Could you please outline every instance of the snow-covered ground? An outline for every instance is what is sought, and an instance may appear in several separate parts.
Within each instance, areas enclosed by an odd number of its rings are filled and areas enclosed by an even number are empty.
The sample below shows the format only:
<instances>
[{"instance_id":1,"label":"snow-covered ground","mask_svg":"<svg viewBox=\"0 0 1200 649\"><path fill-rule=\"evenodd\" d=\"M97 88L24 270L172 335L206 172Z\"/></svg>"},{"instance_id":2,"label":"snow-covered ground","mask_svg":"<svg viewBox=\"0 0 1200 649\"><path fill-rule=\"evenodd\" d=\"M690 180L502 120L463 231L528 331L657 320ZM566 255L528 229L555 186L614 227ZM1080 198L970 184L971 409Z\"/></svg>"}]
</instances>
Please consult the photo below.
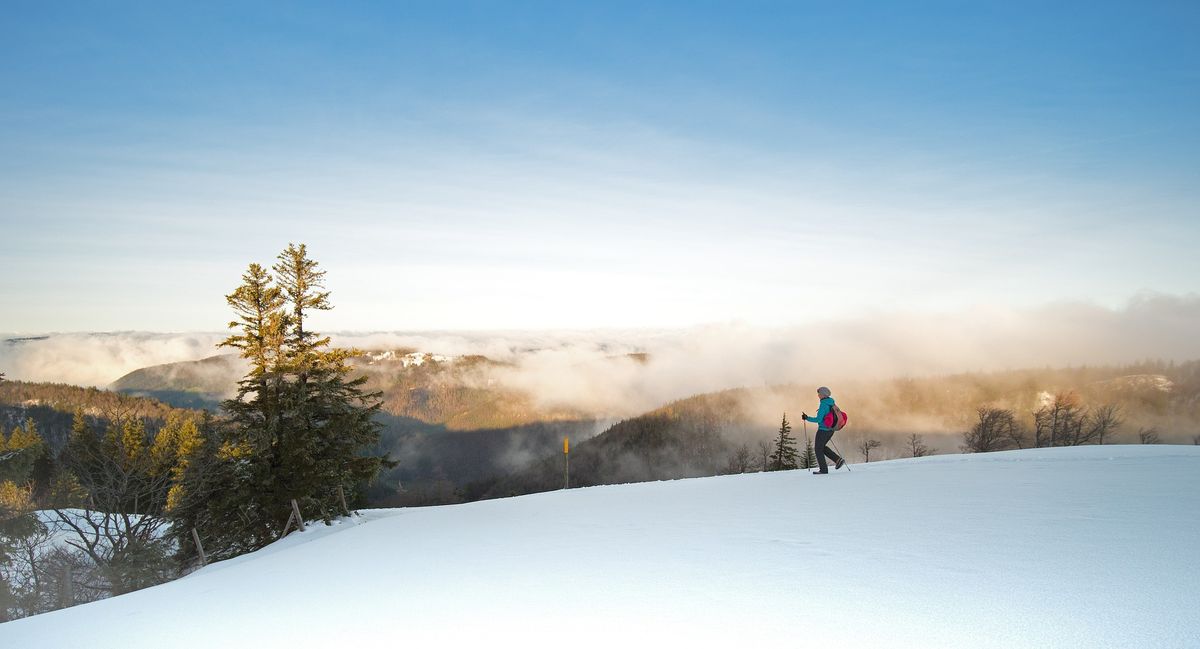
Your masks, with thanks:
<instances>
[{"instance_id":1,"label":"snow-covered ground","mask_svg":"<svg viewBox=\"0 0 1200 649\"><path fill-rule=\"evenodd\" d=\"M455 506L367 511L361 518L291 536L257 553L211 566L175 582L116 598L0 625L0 647L509 647L743 647L1200 647L1200 446L1096 446L932 457L858 465L825 477L798 471L591 488Z\"/></svg>"}]
</instances>

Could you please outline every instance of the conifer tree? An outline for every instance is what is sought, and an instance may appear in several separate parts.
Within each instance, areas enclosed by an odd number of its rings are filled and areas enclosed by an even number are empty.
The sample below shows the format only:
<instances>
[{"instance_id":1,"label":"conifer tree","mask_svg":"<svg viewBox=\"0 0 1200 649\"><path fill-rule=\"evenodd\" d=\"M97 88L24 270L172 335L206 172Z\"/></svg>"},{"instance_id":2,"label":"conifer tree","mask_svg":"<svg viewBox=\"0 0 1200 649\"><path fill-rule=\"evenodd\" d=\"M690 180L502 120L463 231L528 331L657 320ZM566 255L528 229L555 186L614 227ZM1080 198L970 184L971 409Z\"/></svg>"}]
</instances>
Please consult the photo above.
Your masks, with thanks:
<instances>
[{"instance_id":1,"label":"conifer tree","mask_svg":"<svg viewBox=\"0 0 1200 649\"><path fill-rule=\"evenodd\" d=\"M15 427L8 438L4 448L0 450L4 458L0 465L0 480L10 480L23 485L29 478L35 462L41 456L44 444L37 430L36 424L32 418L27 418L23 424Z\"/></svg>"},{"instance_id":2,"label":"conifer tree","mask_svg":"<svg viewBox=\"0 0 1200 649\"><path fill-rule=\"evenodd\" d=\"M277 539L290 514L290 500L296 499L305 515L331 517L341 509L339 487L352 499L356 487L374 476L386 458L366 455L363 451L378 440L379 424L373 419L380 406L379 394L362 391L366 377L351 379L348 360L355 351L329 348L330 339L314 332L308 319L312 312L332 309L324 283L325 272L309 257L305 246L292 244L278 257L273 276L257 264L251 264L238 288L226 298L239 318L228 325L236 332L220 344L238 349L251 368L239 384L238 395L222 404L229 418L221 428L219 445L207 441L194 445L182 471L180 486L171 498L172 512L181 531L195 527L210 539L217 555L231 555L260 547Z\"/></svg>"},{"instance_id":3,"label":"conifer tree","mask_svg":"<svg viewBox=\"0 0 1200 649\"><path fill-rule=\"evenodd\" d=\"M289 464L296 468L293 491L303 495L317 511L331 512L340 509L337 486L349 491L375 474L382 458L362 457L361 450L378 440L378 427L373 418L380 406L380 393L366 394L361 389L367 377L348 380L350 371L347 361L357 350L329 349L330 339L319 335L310 327L307 319L311 311L330 311L329 292L323 290L325 271L319 270L317 261L308 258L306 245L291 244L279 255L273 270L288 309L283 340L281 362L289 376L289 428L293 435L289 445Z\"/></svg>"},{"instance_id":4,"label":"conifer tree","mask_svg":"<svg viewBox=\"0 0 1200 649\"><path fill-rule=\"evenodd\" d=\"M769 464L770 470L787 470L797 468L796 446L794 438L790 437L791 426L784 413L775 443L775 449L771 455Z\"/></svg>"},{"instance_id":5,"label":"conifer tree","mask_svg":"<svg viewBox=\"0 0 1200 649\"><path fill-rule=\"evenodd\" d=\"M286 323L281 309L284 303L281 292L264 269L259 264L251 264L242 278L243 283L225 298L239 318L229 323L229 328L239 330L217 346L239 349L242 357L250 362L249 373L240 380L237 396L224 402L222 407L240 427L244 443L248 444L260 455L273 456L278 440L279 431L282 339Z\"/></svg>"},{"instance_id":6,"label":"conifer tree","mask_svg":"<svg viewBox=\"0 0 1200 649\"><path fill-rule=\"evenodd\" d=\"M27 418L23 426L16 427L9 438L7 446L9 450L23 450L42 443L42 439L38 433L35 421L31 418Z\"/></svg>"},{"instance_id":7,"label":"conifer tree","mask_svg":"<svg viewBox=\"0 0 1200 649\"><path fill-rule=\"evenodd\" d=\"M799 468L806 469L816 468L818 465L814 447L812 441L806 434L806 445L804 450L799 459Z\"/></svg>"},{"instance_id":8,"label":"conifer tree","mask_svg":"<svg viewBox=\"0 0 1200 649\"><path fill-rule=\"evenodd\" d=\"M124 422L121 427L120 447L123 452L125 462L130 466L140 461L145 450L146 442L146 431L144 422L139 418L134 417Z\"/></svg>"},{"instance_id":9,"label":"conifer tree","mask_svg":"<svg viewBox=\"0 0 1200 649\"><path fill-rule=\"evenodd\" d=\"M87 421L82 409L76 407L73 416L71 431L71 439L87 436L91 434Z\"/></svg>"}]
</instances>

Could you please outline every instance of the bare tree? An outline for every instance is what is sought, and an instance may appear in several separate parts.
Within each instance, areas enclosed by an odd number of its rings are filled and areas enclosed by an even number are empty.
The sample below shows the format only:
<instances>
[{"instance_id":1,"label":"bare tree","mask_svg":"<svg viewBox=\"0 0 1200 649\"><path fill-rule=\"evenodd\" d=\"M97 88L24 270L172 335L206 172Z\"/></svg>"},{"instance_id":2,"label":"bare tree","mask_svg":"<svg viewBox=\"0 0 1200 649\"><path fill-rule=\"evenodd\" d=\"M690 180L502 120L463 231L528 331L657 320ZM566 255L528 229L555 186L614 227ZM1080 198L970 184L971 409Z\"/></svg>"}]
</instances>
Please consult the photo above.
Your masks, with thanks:
<instances>
[{"instance_id":1,"label":"bare tree","mask_svg":"<svg viewBox=\"0 0 1200 649\"><path fill-rule=\"evenodd\" d=\"M755 447L758 456L761 457L761 464L758 464L756 468L760 471L766 471L769 465L769 457L773 446L770 440L763 439L757 441Z\"/></svg>"},{"instance_id":2,"label":"bare tree","mask_svg":"<svg viewBox=\"0 0 1200 649\"><path fill-rule=\"evenodd\" d=\"M1056 393L1051 401L1034 412L1035 432L1035 447L1068 445L1082 426L1083 413L1079 397L1074 392Z\"/></svg>"},{"instance_id":3,"label":"bare tree","mask_svg":"<svg viewBox=\"0 0 1200 649\"><path fill-rule=\"evenodd\" d=\"M967 452L988 452L1006 449L1015 442L1018 446L1024 435L1015 419L1015 415L1012 410L989 407L981 407L977 409L978 420L971 430L964 434L964 444L960 447Z\"/></svg>"},{"instance_id":4,"label":"bare tree","mask_svg":"<svg viewBox=\"0 0 1200 649\"><path fill-rule=\"evenodd\" d=\"M12 608L16 609L14 617L22 617L52 610L56 608L54 600L45 596L47 581L45 556L51 547L54 535L53 529L39 522L30 533L16 537L6 561L0 563L0 576L9 585ZM0 620L8 616L8 606L0 607Z\"/></svg>"},{"instance_id":5,"label":"bare tree","mask_svg":"<svg viewBox=\"0 0 1200 649\"><path fill-rule=\"evenodd\" d=\"M1017 449L1024 449L1028 440L1028 431L1026 427L1016 420L1014 415L1004 428L1003 436L1011 446Z\"/></svg>"},{"instance_id":6,"label":"bare tree","mask_svg":"<svg viewBox=\"0 0 1200 649\"><path fill-rule=\"evenodd\" d=\"M1140 443L1145 444L1160 444L1160 438L1157 428L1152 427L1150 428L1141 428L1138 432Z\"/></svg>"},{"instance_id":7,"label":"bare tree","mask_svg":"<svg viewBox=\"0 0 1200 649\"><path fill-rule=\"evenodd\" d=\"M104 435L96 435L78 420L70 442L62 457L71 478L56 488L53 524L65 538L64 543L93 562L107 589L115 595L160 583L173 575L175 569L169 558L171 546L165 534L169 523L166 510L168 495L174 479L179 450L178 421L161 430L153 440L147 436L141 420L134 414L113 420Z\"/></svg>"},{"instance_id":8,"label":"bare tree","mask_svg":"<svg viewBox=\"0 0 1200 649\"><path fill-rule=\"evenodd\" d=\"M730 458L727 467L727 473L734 474L746 473L751 468L751 451L749 446L743 443L735 448L733 455Z\"/></svg>"},{"instance_id":9,"label":"bare tree","mask_svg":"<svg viewBox=\"0 0 1200 649\"><path fill-rule=\"evenodd\" d=\"M928 446L923 443L920 434L912 433L906 443L906 449L909 453L909 457L921 457L929 455L931 452Z\"/></svg>"},{"instance_id":10,"label":"bare tree","mask_svg":"<svg viewBox=\"0 0 1200 649\"><path fill-rule=\"evenodd\" d=\"M869 462L870 451L881 446L881 442L877 440L868 438L863 438L858 448L858 449L864 458L864 462Z\"/></svg>"},{"instance_id":11,"label":"bare tree","mask_svg":"<svg viewBox=\"0 0 1200 649\"><path fill-rule=\"evenodd\" d=\"M1092 409L1086 418L1086 441L1093 441L1098 444L1104 444L1105 437L1111 435L1123 422L1120 413L1120 407L1115 404L1106 404Z\"/></svg>"}]
</instances>

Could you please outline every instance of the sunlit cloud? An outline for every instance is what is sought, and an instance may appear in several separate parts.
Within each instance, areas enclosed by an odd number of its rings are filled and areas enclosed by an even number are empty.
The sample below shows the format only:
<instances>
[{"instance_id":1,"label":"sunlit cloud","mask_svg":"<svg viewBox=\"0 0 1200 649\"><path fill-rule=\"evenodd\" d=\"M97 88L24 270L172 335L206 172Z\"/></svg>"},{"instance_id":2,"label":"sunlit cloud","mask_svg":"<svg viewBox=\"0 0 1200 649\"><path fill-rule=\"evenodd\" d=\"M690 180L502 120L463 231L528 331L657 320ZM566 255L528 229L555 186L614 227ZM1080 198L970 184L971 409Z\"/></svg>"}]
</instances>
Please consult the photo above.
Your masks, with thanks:
<instances>
[{"instance_id":1,"label":"sunlit cloud","mask_svg":"<svg viewBox=\"0 0 1200 649\"><path fill-rule=\"evenodd\" d=\"M600 416L629 416L690 395L738 387L756 387L800 382L820 384L971 371L1128 363L1148 359L1181 360L1200 358L1200 296L1145 294L1116 309L1090 303L1056 303L1028 309L981 308L951 313L879 312L868 318L832 319L806 325L775 327L747 324L728 324L678 329L333 333L333 344L370 350L408 349L448 356L483 355L502 363L476 376L483 386L493 382L525 392L545 407L570 408ZM223 352L214 347L221 334L110 333L106 334L57 334L38 339L0 342L0 369L12 379L50 381L105 386L126 373L153 364L200 359Z\"/></svg>"}]
</instances>

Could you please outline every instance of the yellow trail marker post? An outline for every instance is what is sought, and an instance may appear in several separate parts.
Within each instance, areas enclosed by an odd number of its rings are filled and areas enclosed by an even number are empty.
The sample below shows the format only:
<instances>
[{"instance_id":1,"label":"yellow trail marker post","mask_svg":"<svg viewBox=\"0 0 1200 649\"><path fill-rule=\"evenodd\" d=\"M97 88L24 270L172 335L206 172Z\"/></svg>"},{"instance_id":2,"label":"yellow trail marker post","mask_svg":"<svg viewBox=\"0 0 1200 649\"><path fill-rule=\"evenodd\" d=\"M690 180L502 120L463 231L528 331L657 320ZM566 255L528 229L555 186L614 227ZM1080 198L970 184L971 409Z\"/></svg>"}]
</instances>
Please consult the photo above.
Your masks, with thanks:
<instances>
[{"instance_id":1,"label":"yellow trail marker post","mask_svg":"<svg viewBox=\"0 0 1200 649\"><path fill-rule=\"evenodd\" d=\"M564 436L563 443L563 449L565 465L564 480L564 489L569 489L569 438Z\"/></svg>"}]
</instances>

